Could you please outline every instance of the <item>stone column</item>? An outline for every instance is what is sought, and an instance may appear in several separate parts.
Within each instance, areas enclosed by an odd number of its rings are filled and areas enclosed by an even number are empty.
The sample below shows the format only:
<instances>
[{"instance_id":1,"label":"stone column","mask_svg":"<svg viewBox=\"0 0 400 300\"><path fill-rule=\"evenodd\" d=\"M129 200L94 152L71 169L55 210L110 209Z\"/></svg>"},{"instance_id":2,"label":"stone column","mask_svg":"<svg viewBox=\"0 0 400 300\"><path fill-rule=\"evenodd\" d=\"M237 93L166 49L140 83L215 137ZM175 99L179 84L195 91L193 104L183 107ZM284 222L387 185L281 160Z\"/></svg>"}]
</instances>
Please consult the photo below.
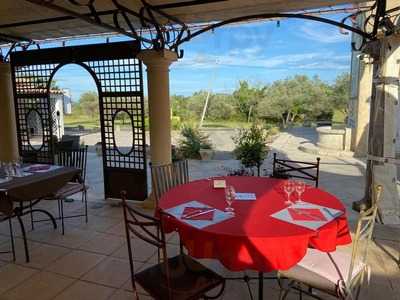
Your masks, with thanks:
<instances>
[{"instance_id":1,"label":"stone column","mask_svg":"<svg viewBox=\"0 0 400 300\"><path fill-rule=\"evenodd\" d=\"M376 86L378 101L375 106L375 119L374 126L382 129L377 131L372 141L374 145L370 148L380 145L376 154L385 158L395 158L396 154L397 123L399 119L397 106L399 105L399 85L400 67L399 63L400 55L400 36L394 35L381 39L381 59L380 63L377 67L377 76L374 77L374 83ZM384 190L380 206L381 213L384 223L389 224L400 224L400 207L399 188L397 184L397 166L392 162L387 162L373 163L372 176L374 182L382 185Z\"/></svg>"},{"instance_id":2,"label":"stone column","mask_svg":"<svg viewBox=\"0 0 400 300\"><path fill-rule=\"evenodd\" d=\"M150 142L150 150L151 162L153 166L165 165L172 162L171 143L171 113L169 87L169 67L173 62L177 60L177 53L167 50L155 51L157 50L145 50L139 53L138 57L147 67L148 102L149 108ZM155 208L155 200L152 193L143 203L143 208Z\"/></svg>"},{"instance_id":3,"label":"stone column","mask_svg":"<svg viewBox=\"0 0 400 300\"><path fill-rule=\"evenodd\" d=\"M365 157L367 154L368 129L370 114L370 106L372 86L372 75L373 71L372 58L368 54L360 55L359 70L359 79L356 104L356 121L354 133L352 139L352 149L357 157Z\"/></svg>"},{"instance_id":4,"label":"stone column","mask_svg":"<svg viewBox=\"0 0 400 300\"><path fill-rule=\"evenodd\" d=\"M375 42L371 42L369 46L374 58L373 75L373 85L371 97L371 104L368 143L368 152L369 158L367 162L365 198L362 201L353 203L355 207L370 206L373 184L379 184L383 186L383 193L381 201L379 205L382 221L387 224L400 224L400 206L399 193L397 183L397 167L392 161L395 157L396 132L397 128L396 123L400 119L397 115L397 107L399 104L399 79L400 69L399 65L400 49L400 37L394 35L387 37L383 37Z\"/></svg>"},{"instance_id":5,"label":"stone column","mask_svg":"<svg viewBox=\"0 0 400 300\"><path fill-rule=\"evenodd\" d=\"M10 63L0 62L0 161L11 161L17 159L19 155L18 150L15 115L12 87L11 70Z\"/></svg>"},{"instance_id":6,"label":"stone column","mask_svg":"<svg viewBox=\"0 0 400 300\"><path fill-rule=\"evenodd\" d=\"M148 100L149 110L150 136L150 144L151 162L154 166L167 164L171 163L171 112L170 105L169 82L169 67L171 63L177 60L177 56L175 52L164 50L160 51L152 50L144 50L137 56L147 67Z\"/></svg>"}]
</instances>

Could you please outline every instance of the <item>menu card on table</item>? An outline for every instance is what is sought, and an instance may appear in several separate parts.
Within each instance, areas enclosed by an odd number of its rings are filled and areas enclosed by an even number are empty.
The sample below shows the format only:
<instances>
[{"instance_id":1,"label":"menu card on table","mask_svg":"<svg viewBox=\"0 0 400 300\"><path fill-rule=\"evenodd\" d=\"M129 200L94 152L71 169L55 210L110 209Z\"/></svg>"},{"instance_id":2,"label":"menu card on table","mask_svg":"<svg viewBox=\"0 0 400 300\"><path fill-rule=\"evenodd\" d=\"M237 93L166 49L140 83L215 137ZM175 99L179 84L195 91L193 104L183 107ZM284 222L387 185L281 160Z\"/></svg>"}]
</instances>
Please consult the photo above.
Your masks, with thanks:
<instances>
[{"instance_id":1,"label":"menu card on table","mask_svg":"<svg viewBox=\"0 0 400 300\"><path fill-rule=\"evenodd\" d=\"M300 203L296 203L277 212L271 215L271 217L290 223L300 226L305 227L312 230L316 230L321 227L340 216L343 214L343 211L318 205L316 204L305 202Z\"/></svg>"},{"instance_id":2,"label":"menu card on table","mask_svg":"<svg viewBox=\"0 0 400 300\"><path fill-rule=\"evenodd\" d=\"M186 223L190 225L199 229L222 222L233 217L234 216L223 211L202 203L194 200L165 210L165 212Z\"/></svg>"},{"instance_id":3,"label":"menu card on table","mask_svg":"<svg viewBox=\"0 0 400 300\"><path fill-rule=\"evenodd\" d=\"M239 200L248 201L256 200L256 196L255 193L242 193L236 192L235 195L235 200Z\"/></svg>"}]
</instances>

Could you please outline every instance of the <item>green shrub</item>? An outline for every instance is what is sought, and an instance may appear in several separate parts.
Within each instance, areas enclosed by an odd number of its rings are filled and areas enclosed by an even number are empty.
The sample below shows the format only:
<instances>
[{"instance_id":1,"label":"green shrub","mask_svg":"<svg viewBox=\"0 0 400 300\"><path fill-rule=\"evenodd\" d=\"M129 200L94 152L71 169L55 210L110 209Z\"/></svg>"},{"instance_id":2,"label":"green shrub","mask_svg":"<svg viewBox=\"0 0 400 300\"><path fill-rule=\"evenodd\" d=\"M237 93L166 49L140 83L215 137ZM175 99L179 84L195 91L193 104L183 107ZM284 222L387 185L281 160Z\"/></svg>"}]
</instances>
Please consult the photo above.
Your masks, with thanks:
<instances>
[{"instance_id":1,"label":"green shrub","mask_svg":"<svg viewBox=\"0 0 400 300\"><path fill-rule=\"evenodd\" d=\"M263 128L255 124L253 124L250 128L246 129L240 129L237 135L233 139L235 145L234 154L237 159L241 161L242 165L247 168L257 167L258 171L258 175L260 172L260 168L268 152L268 149L266 145L268 135L267 131Z\"/></svg>"},{"instance_id":2,"label":"green shrub","mask_svg":"<svg viewBox=\"0 0 400 300\"><path fill-rule=\"evenodd\" d=\"M179 130L181 127L181 118L177 116L172 116L171 119L171 124L172 130Z\"/></svg>"},{"instance_id":3,"label":"green shrub","mask_svg":"<svg viewBox=\"0 0 400 300\"><path fill-rule=\"evenodd\" d=\"M208 136L203 134L196 128L187 125L183 126L181 131L182 139L179 144L179 151L184 158L200 159L200 149L212 149L212 146Z\"/></svg>"}]
</instances>

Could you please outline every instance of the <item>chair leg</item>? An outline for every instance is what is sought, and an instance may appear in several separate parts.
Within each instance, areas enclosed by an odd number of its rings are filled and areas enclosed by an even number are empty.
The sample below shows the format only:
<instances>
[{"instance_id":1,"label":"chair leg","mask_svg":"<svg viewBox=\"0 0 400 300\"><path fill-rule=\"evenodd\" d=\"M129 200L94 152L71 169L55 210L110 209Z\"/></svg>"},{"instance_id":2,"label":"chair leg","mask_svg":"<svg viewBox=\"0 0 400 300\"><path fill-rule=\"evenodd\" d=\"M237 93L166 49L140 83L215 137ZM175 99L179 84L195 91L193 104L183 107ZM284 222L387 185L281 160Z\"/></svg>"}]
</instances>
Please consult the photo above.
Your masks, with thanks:
<instances>
[{"instance_id":1,"label":"chair leg","mask_svg":"<svg viewBox=\"0 0 400 300\"><path fill-rule=\"evenodd\" d=\"M58 206L58 216L60 220L61 218L61 207L59 199L57 202Z\"/></svg>"},{"instance_id":2,"label":"chair leg","mask_svg":"<svg viewBox=\"0 0 400 300\"><path fill-rule=\"evenodd\" d=\"M15 246L14 241L14 237L12 223L11 218L9 218L9 226L10 232L11 244L13 259L14 263L16 259Z\"/></svg>"},{"instance_id":3,"label":"chair leg","mask_svg":"<svg viewBox=\"0 0 400 300\"><path fill-rule=\"evenodd\" d=\"M258 299L261 300L263 299L263 280L264 282L263 278L264 276L263 272L259 272L258 275L259 279L258 277L259 284L258 282L259 285L258 290Z\"/></svg>"},{"instance_id":4,"label":"chair leg","mask_svg":"<svg viewBox=\"0 0 400 300\"><path fill-rule=\"evenodd\" d=\"M357 288L356 295L354 299L357 300L359 299L359 297L361 289L361 284L359 284Z\"/></svg>"},{"instance_id":5,"label":"chair leg","mask_svg":"<svg viewBox=\"0 0 400 300\"><path fill-rule=\"evenodd\" d=\"M33 215L32 206L32 202L31 200L29 205L30 207L30 212L31 226L31 230L34 230L34 222Z\"/></svg>"},{"instance_id":6,"label":"chair leg","mask_svg":"<svg viewBox=\"0 0 400 300\"><path fill-rule=\"evenodd\" d=\"M82 200L84 201L85 209L85 220L87 224L88 222L88 212L87 197L87 193L85 189L82 195Z\"/></svg>"},{"instance_id":7,"label":"chair leg","mask_svg":"<svg viewBox=\"0 0 400 300\"><path fill-rule=\"evenodd\" d=\"M62 230L62 235L66 234L65 233L64 222L64 212L63 203L64 199L60 199L57 201L59 201L61 216L60 215L61 220Z\"/></svg>"},{"instance_id":8,"label":"chair leg","mask_svg":"<svg viewBox=\"0 0 400 300\"><path fill-rule=\"evenodd\" d=\"M17 220L18 220L20 225L23 238L25 251L26 262L28 263L30 262L29 251L27 243L26 231L25 230L23 222L20 215L18 213L17 216Z\"/></svg>"}]
</instances>

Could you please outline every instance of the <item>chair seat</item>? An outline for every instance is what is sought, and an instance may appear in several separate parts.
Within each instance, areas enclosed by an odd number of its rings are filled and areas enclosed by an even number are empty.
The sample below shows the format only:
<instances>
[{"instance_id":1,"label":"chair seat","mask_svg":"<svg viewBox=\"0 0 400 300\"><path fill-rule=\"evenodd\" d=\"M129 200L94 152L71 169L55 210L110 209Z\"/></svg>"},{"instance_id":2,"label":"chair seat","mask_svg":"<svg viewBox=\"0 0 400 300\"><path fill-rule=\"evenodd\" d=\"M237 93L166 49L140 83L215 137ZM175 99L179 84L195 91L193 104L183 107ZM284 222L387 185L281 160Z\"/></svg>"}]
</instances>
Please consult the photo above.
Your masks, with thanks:
<instances>
[{"instance_id":1,"label":"chair seat","mask_svg":"<svg viewBox=\"0 0 400 300\"><path fill-rule=\"evenodd\" d=\"M224 283L224 279L220 276L188 256L182 254L168 259L168 261L170 272L170 279L171 295L173 300L194 299L199 298L212 289ZM164 269L164 263L160 263L142 271L137 273L135 277L136 282L140 284L150 295L156 299L168 299L168 291L167 280Z\"/></svg>"},{"instance_id":2,"label":"chair seat","mask_svg":"<svg viewBox=\"0 0 400 300\"><path fill-rule=\"evenodd\" d=\"M52 199L57 198L59 199L68 197L84 191L88 189L87 188L84 184L80 183L70 182L65 185L59 190L56 193L54 197L51 197Z\"/></svg>"},{"instance_id":3,"label":"chair seat","mask_svg":"<svg viewBox=\"0 0 400 300\"><path fill-rule=\"evenodd\" d=\"M351 255L340 251L330 252L332 259L327 255L329 254L318 250L309 248L306 255L297 265L286 271L280 271L280 274L286 277L306 284L310 286L327 292L334 295L337 295L338 285L347 281L348 277L351 260ZM352 279L356 277L366 266L360 262L354 266L353 270Z\"/></svg>"}]
</instances>

